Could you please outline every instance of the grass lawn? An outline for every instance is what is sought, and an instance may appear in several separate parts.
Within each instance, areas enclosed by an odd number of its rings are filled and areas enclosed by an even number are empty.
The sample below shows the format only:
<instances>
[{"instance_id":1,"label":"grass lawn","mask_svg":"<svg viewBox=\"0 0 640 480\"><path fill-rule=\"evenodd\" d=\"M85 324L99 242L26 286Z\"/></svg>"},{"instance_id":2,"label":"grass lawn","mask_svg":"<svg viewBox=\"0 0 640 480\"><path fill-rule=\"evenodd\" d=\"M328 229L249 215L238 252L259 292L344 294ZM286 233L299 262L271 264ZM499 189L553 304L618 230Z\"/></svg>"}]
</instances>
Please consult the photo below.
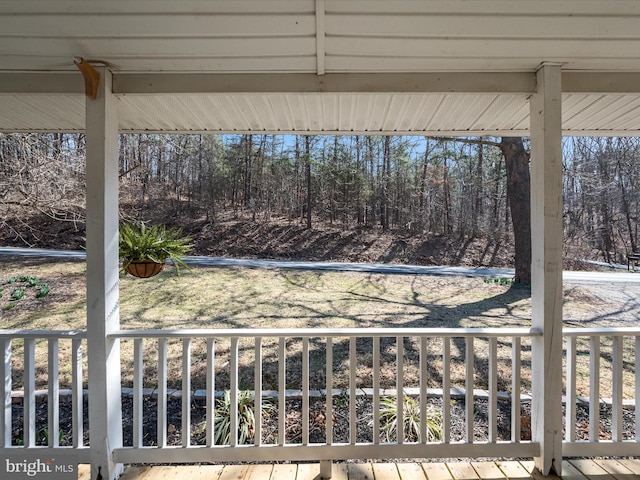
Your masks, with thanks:
<instances>
[{"instance_id":1,"label":"grass lawn","mask_svg":"<svg viewBox=\"0 0 640 480\"><path fill-rule=\"evenodd\" d=\"M122 329L250 328L347 327L513 327L530 325L531 306L529 292L475 278L376 274L344 272L321 272L235 268L196 267L175 277L172 267L168 267L158 276L144 280L120 276L120 314ZM4 257L0 274L0 288L5 288L0 303L0 321L3 329L86 329L85 262ZM11 286L5 282L12 276L33 276L49 286L50 294L39 300L29 288L21 300L11 300ZM384 387L395 387L395 339L383 339L381 379ZM287 387L299 387L301 341L287 342ZM580 316L588 312L588 292L572 286L565 294L565 314ZM311 343L312 388L324 387L324 340ZM406 339L405 344L404 386L414 386L417 381L417 339ZM265 389L277 376L277 339L265 339L263 355ZM345 386L349 343L337 339L334 346L335 386ZM242 341L240 347L241 387L251 389L254 361L252 343ZM438 387L442 372L441 341L435 338L429 344L430 387ZM465 385L464 344L454 339L452 343L452 380L454 385ZM486 388L486 341L475 340L475 388ZM196 339L193 344L193 388L204 388L204 342ZM358 374L371 381L371 340L358 339ZM154 387L157 357L156 341L145 341L145 383ZM179 388L181 373L181 343L170 341L170 385ZM498 387L510 391L510 347L499 341L499 375L504 377ZM228 346L223 340L216 348L217 389L227 382ZM130 384L132 342L123 343L123 383ZM61 384L70 381L69 346L61 342ZM46 347L38 345L38 385L46 384ZM523 387L529 388L529 341L523 340ZM15 341L14 360L14 386L21 385L20 343ZM582 392L588 383L588 365L578 385ZM608 363L605 344L602 363ZM603 384L601 395L606 396L607 386ZM625 348L627 358L634 354Z\"/></svg>"}]
</instances>

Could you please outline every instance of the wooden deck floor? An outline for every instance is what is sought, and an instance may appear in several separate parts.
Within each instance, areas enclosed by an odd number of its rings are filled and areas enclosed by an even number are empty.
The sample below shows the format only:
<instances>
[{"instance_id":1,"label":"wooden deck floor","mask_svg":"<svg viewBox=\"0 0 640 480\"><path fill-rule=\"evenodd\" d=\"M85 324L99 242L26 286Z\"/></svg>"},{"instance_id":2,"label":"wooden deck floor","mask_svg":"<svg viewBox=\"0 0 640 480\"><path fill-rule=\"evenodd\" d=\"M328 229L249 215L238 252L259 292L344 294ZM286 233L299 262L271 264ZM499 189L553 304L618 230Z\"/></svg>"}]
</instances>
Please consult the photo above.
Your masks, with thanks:
<instances>
[{"instance_id":1,"label":"wooden deck floor","mask_svg":"<svg viewBox=\"0 0 640 480\"><path fill-rule=\"evenodd\" d=\"M501 462L407 463L375 463L353 464L337 463L333 465L333 480L440 480L475 479L498 480L503 479L516 480L545 478L533 470L533 461L507 461ZM177 480L181 479L196 480L319 480L319 464L271 464L267 465L230 465L224 466L210 465L134 467L128 467L119 480ZM640 459L630 460L573 460L563 461L563 479L612 480L623 480L640 479ZM90 480L88 465L82 465L79 470L79 480ZM560 477L551 476L546 478L555 479Z\"/></svg>"}]
</instances>

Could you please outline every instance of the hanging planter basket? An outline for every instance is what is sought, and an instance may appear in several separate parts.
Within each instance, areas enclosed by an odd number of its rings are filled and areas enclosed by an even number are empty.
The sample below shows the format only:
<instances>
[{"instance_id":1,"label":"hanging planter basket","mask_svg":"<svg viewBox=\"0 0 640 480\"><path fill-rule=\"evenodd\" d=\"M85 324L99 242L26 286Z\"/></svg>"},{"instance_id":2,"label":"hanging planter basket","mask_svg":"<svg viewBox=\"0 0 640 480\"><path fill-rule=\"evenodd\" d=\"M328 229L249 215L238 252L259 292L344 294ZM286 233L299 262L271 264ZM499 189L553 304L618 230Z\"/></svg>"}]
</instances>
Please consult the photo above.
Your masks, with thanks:
<instances>
[{"instance_id":1,"label":"hanging planter basket","mask_svg":"<svg viewBox=\"0 0 640 480\"><path fill-rule=\"evenodd\" d=\"M152 261L154 260L146 259L144 260L137 260L125 261L128 262L125 268L128 273L136 277L141 278L149 278L158 274L164 267L164 263L159 263Z\"/></svg>"}]
</instances>

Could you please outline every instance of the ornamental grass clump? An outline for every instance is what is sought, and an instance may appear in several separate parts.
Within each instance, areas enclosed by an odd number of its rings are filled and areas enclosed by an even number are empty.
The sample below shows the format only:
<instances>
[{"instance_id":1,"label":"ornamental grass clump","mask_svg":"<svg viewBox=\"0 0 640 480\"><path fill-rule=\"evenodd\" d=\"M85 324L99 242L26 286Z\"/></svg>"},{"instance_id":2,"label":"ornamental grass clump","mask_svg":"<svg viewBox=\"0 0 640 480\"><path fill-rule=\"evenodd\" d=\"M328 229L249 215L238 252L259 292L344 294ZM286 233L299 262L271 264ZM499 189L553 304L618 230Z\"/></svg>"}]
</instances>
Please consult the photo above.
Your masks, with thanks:
<instances>
[{"instance_id":1,"label":"ornamental grass clump","mask_svg":"<svg viewBox=\"0 0 640 480\"><path fill-rule=\"evenodd\" d=\"M174 265L178 274L180 267L188 267L182 258L192 250L191 238L182 234L182 229L173 227L167 228L164 224L160 224L148 227L142 222L139 227L132 223L127 223L120 226L119 235L119 256L123 259L122 270L126 272L128 267L132 262L148 260L162 265L168 258Z\"/></svg>"},{"instance_id":2,"label":"ornamental grass clump","mask_svg":"<svg viewBox=\"0 0 640 480\"><path fill-rule=\"evenodd\" d=\"M237 409L238 415L237 422L238 444L245 444L252 440L255 432L256 418L255 398L250 391L238 391L237 402ZM216 445L230 445L232 407L230 391L226 390L222 398L218 399L214 412L215 422L215 430L214 441ZM269 401L263 399L259 415L267 415L274 410L274 405Z\"/></svg>"},{"instance_id":3,"label":"ornamental grass clump","mask_svg":"<svg viewBox=\"0 0 640 480\"><path fill-rule=\"evenodd\" d=\"M381 427L381 431L387 442L391 442L398 441L398 421L396 396L386 396L380 398L380 405L379 418ZM403 401L403 421L402 429L404 442L417 442L420 438L420 404L419 400L408 396L404 396ZM433 404L427 402L426 409L426 433L428 442L439 441L442 437L442 429L441 425L442 419L440 410Z\"/></svg>"}]
</instances>

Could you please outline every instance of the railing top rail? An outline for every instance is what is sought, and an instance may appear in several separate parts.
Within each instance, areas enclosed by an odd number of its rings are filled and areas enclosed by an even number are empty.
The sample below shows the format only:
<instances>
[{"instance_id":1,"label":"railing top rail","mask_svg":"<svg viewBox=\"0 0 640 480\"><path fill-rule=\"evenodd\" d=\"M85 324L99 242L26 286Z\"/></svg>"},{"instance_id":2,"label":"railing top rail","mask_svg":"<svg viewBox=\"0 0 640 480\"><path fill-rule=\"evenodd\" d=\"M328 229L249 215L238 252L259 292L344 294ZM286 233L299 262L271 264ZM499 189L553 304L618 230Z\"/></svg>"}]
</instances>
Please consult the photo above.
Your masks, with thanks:
<instances>
[{"instance_id":1,"label":"railing top rail","mask_svg":"<svg viewBox=\"0 0 640 480\"><path fill-rule=\"evenodd\" d=\"M30 338L47 339L78 338L83 339L87 338L87 334L86 330L39 330L17 329L8 329L4 330L0 330L0 339Z\"/></svg>"},{"instance_id":2,"label":"railing top rail","mask_svg":"<svg viewBox=\"0 0 640 480\"><path fill-rule=\"evenodd\" d=\"M397 336L458 337L527 337L542 336L541 330L533 328L520 327L516 328L303 328L285 329L281 328L269 329L184 329L121 330L113 333L109 337L116 338L187 338L191 337L210 338L221 337L225 338L234 337L290 337L294 338L343 337L393 337ZM87 335L87 330L54 330L0 329L0 339L31 338L49 339L76 338L85 339ZM607 328L563 328L563 337L610 336L640 336L640 328L634 327L611 327Z\"/></svg>"},{"instance_id":3,"label":"railing top rail","mask_svg":"<svg viewBox=\"0 0 640 480\"><path fill-rule=\"evenodd\" d=\"M279 337L302 338L335 337L394 337L398 336L413 337L423 336L428 337L511 337L516 336L523 337L540 336L541 332L528 328L324 328L264 329L245 329L196 329L174 330L122 330L111 334L110 338L182 338L197 337L201 338L230 337Z\"/></svg>"},{"instance_id":4,"label":"railing top rail","mask_svg":"<svg viewBox=\"0 0 640 480\"><path fill-rule=\"evenodd\" d=\"M599 336L640 336L640 328L634 327L610 327L608 328L567 328L563 329L563 336L568 337Z\"/></svg>"}]
</instances>

